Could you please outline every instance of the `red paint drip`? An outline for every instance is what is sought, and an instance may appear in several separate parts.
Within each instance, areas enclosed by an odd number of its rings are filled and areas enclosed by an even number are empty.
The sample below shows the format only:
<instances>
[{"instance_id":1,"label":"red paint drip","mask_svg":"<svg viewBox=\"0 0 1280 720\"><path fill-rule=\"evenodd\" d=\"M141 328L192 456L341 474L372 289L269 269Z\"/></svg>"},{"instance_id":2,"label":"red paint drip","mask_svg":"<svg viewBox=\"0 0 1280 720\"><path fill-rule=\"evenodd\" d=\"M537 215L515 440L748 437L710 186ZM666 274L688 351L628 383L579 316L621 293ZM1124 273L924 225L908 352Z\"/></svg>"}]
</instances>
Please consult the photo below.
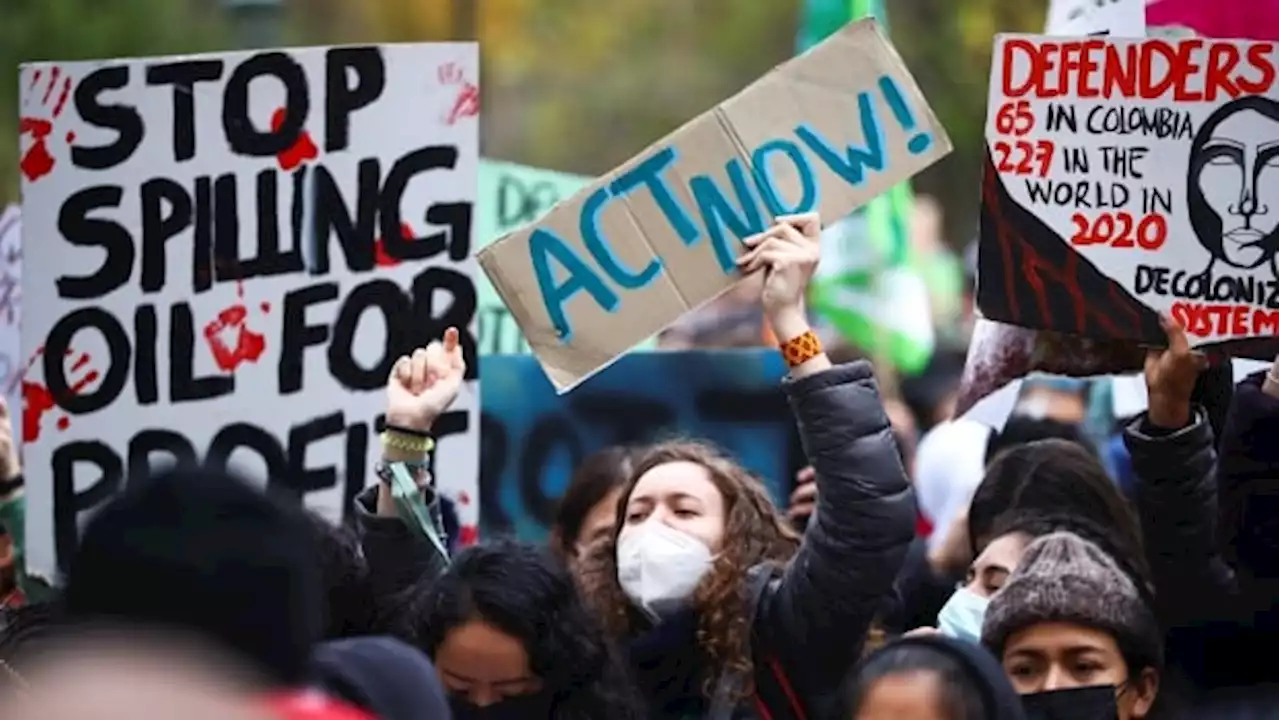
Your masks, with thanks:
<instances>
[{"instance_id":1,"label":"red paint drip","mask_svg":"<svg viewBox=\"0 0 1280 720\"><path fill-rule=\"evenodd\" d=\"M55 407L53 396L44 385L25 381L21 384L24 402L23 415L23 442L27 443L39 440L42 419L44 415Z\"/></svg>"},{"instance_id":2,"label":"red paint drip","mask_svg":"<svg viewBox=\"0 0 1280 720\"><path fill-rule=\"evenodd\" d=\"M21 117L19 123L19 135L31 135L32 143L23 155L19 162L19 168L25 178L31 183L49 174L55 165L55 161L49 150L47 142L48 135L52 132L52 122L43 119L28 117Z\"/></svg>"},{"instance_id":3,"label":"red paint drip","mask_svg":"<svg viewBox=\"0 0 1280 720\"><path fill-rule=\"evenodd\" d=\"M473 525L464 525L459 528L459 535L458 542L461 547L468 547L476 544L479 540L479 535L477 526Z\"/></svg>"},{"instance_id":4,"label":"red paint drip","mask_svg":"<svg viewBox=\"0 0 1280 720\"><path fill-rule=\"evenodd\" d=\"M23 413L23 442L32 442L39 439L43 417L57 406L55 398L45 385L23 380L22 385L22 393L24 402ZM99 380L101 374L96 370L91 370L68 388L71 394L80 394L91 384ZM58 430L66 430L70 424L69 418L63 416L55 423ZM82 367L90 358L85 354L80 357L81 362L77 363L76 368ZM43 348L36 351L37 355L42 352Z\"/></svg>"},{"instance_id":5,"label":"red paint drip","mask_svg":"<svg viewBox=\"0 0 1280 720\"><path fill-rule=\"evenodd\" d=\"M52 70L51 78L48 86L46 89L40 104L47 105L54 91L61 72L59 67L55 66Z\"/></svg>"},{"instance_id":6,"label":"red paint drip","mask_svg":"<svg viewBox=\"0 0 1280 720\"><path fill-rule=\"evenodd\" d=\"M304 129L300 133L297 140L294 144L277 155L278 164L282 170L290 171L300 166L306 161L318 158L319 152L308 131ZM282 107L273 112L270 124L272 132L279 131L283 125L286 115L286 109Z\"/></svg>"},{"instance_id":7,"label":"red paint drip","mask_svg":"<svg viewBox=\"0 0 1280 720\"><path fill-rule=\"evenodd\" d=\"M399 265L401 261L391 256L386 250L384 240L380 238L375 240L374 249L374 257L375 265L381 267L394 267ZM401 238L406 241L410 241L414 240L414 233L411 227L408 223L401 223L400 228Z\"/></svg>"},{"instance_id":8,"label":"red paint drip","mask_svg":"<svg viewBox=\"0 0 1280 720\"><path fill-rule=\"evenodd\" d=\"M480 94L477 86L469 82L464 82L445 120L447 125L454 125L459 119L478 116L480 109Z\"/></svg>"},{"instance_id":9,"label":"red paint drip","mask_svg":"<svg viewBox=\"0 0 1280 720\"><path fill-rule=\"evenodd\" d=\"M64 110L71 91L71 78L63 76L61 69L55 66L51 69L50 78L39 103L41 110L36 112L36 116L22 116L19 122L19 136L30 136L30 144L19 160L19 169L28 182L34 182L48 175L53 169L56 162L49 148L48 141L53 129L52 121L58 118ZM30 103L30 97L43 76L42 70L34 73L28 92L29 98L25 105ZM49 108L50 101L54 98L54 93L59 90L59 80L63 81L54 106Z\"/></svg>"}]
</instances>

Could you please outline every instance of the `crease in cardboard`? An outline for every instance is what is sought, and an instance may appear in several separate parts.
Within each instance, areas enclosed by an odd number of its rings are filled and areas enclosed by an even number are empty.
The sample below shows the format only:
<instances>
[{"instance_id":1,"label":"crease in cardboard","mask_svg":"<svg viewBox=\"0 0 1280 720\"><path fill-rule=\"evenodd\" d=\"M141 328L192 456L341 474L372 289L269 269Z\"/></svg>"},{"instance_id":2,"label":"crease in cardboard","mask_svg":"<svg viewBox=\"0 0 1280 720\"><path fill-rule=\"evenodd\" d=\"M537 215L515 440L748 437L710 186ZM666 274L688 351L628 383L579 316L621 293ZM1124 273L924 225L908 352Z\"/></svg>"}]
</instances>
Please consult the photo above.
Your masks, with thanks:
<instances>
[{"instance_id":1,"label":"crease in cardboard","mask_svg":"<svg viewBox=\"0 0 1280 720\"><path fill-rule=\"evenodd\" d=\"M928 132L934 143L919 154L886 139L881 168L865 167L863 180L854 184L806 153L802 172L812 172L819 191L817 210L826 210L828 223L865 203L877 193L911 177L949 153L953 145L898 54L872 19L852 22L823 43L765 73L753 83L654 142L569 199L558 204L540 220L508 235L481 251L482 265L542 364L559 395L569 391L616 361L622 354L604 348L629 348L654 333L635 325L611 321L603 309L584 302L566 318L590 323L590 337L577 334L567 344L550 328L532 298L514 297L513 276L531 296L543 292L527 269L529 227L547 226L550 217L558 227L580 223L582 198L668 146L698 155L692 165L669 164L667 181L688 189L688 175L698 168L726 162L745 163L749 184L781 191L791 180L775 185L767 168L756 168L746 139L759 143L790 138L798 124L813 124L834 146L866 144L868 129L847 112L865 92L877 107L877 123L896 138L896 118L877 89L879 76L892 78L915 120L914 132ZM614 247L643 248L665 266L686 257L676 251L680 244L673 228L661 227L636 197L620 196L628 221L614 220L619 231ZM662 283L672 291L684 313L696 308L688 291L707 294L695 305L700 307L722 295L745 277L738 271L703 276L701 255L692 266L698 272L674 273L664 266ZM637 315L666 328L680 316L664 291L650 285L630 291L621 289L619 294L665 300L658 309L639 304ZM763 204L764 215L774 221L768 200L753 190L750 201ZM606 283L610 280L588 262L589 270ZM640 223L653 220L652 235ZM633 232L623 236L628 223Z\"/></svg>"}]
</instances>

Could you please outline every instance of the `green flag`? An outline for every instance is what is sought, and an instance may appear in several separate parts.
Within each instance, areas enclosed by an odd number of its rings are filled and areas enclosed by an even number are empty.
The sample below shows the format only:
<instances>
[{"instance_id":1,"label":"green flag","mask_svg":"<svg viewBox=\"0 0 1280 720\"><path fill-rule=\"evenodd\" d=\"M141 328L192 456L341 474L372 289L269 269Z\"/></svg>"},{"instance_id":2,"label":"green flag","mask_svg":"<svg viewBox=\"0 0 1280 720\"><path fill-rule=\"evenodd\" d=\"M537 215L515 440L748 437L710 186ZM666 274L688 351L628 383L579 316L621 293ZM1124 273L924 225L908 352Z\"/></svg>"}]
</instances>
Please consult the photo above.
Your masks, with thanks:
<instances>
[{"instance_id":1,"label":"green flag","mask_svg":"<svg viewBox=\"0 0 1280 720\"><path fill-rule=\"evenodd\" d=\"M868 203L850 218L824 231L823 265L813 284L810 300L814 310L828 322L850 343L873 356L887 359L898 370L911 375L923 369L933 353L934 339L928 288L912 257L909 221L913 201L909 182L903 182ZM869 15L887 29L884 0L806 0L797 40L797 52L803 52L849 22Z\"/></svg>"}]
</instances>

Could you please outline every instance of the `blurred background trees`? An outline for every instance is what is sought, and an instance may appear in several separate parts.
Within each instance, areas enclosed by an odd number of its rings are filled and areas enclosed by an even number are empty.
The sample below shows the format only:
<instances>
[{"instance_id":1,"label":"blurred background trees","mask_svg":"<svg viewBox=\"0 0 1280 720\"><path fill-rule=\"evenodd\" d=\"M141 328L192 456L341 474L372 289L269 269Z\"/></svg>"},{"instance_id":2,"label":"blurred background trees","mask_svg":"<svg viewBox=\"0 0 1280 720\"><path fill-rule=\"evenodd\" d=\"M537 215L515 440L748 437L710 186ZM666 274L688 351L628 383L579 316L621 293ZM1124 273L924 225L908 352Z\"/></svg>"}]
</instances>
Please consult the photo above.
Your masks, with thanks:
<instances>
[{"instance_id":1,"label":"blurred background trees","mask_svg":"<svg viewBox=\"0 0 1280 720\"><path fill-rule=\"evenodd\" d=\"M740 88L793 53L801 0L297 0L0 0L0 107L0 134L16 140L0 144L0 200L17 199L17 64L32 60L61 60L194 52L253 44L275 35L282 44L311 44L470 39L482 40L483 152L486 156L592 176L606 171ZM969 240L976 228L976 193L991 46L996 32L1039 32L1044 22L1045 0L887 0L894 41L956 145L956 153L915 179L916 191L937 196L945 210L946 239L955 246ZM278 26L262 27L273 7L278 5ZM235 11L228 7L245 3L267 7Z\"/></svg>"}]
</instances>

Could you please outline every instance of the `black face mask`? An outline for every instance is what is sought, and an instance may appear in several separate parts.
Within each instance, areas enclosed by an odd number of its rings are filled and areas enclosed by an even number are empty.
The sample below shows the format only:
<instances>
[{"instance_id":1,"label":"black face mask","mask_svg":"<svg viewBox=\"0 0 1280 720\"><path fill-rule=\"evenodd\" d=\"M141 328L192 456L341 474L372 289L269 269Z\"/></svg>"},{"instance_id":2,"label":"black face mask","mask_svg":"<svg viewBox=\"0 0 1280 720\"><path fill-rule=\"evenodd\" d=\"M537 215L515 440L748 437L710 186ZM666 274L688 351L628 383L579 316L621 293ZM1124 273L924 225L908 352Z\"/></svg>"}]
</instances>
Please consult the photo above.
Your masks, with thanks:
<instances>
[{"instance_id":1,"label":"black face mask","mask_svg":"<svg viewBox=\"0 0 1280 720\"><path fill-rule=\"evenodd\" d=\"M1028 720L1118 720L1117 687L1110 685L1103 685L1041 692L1021 696L1023 708Z\"/></svg>"},{"instance_id":2,"label":"black face mask","mask_svg":"<svg viewBox=\"0 0 1280 720\"><path fill-rule=\"evenodd\" d=\"M449 703L454 720L522 720L526 718L548 718L551 713L550 696L544 692L507 697L489 706L480 707L471 703L464 697L450 694Z\"/></svg>"}]
</instances>

